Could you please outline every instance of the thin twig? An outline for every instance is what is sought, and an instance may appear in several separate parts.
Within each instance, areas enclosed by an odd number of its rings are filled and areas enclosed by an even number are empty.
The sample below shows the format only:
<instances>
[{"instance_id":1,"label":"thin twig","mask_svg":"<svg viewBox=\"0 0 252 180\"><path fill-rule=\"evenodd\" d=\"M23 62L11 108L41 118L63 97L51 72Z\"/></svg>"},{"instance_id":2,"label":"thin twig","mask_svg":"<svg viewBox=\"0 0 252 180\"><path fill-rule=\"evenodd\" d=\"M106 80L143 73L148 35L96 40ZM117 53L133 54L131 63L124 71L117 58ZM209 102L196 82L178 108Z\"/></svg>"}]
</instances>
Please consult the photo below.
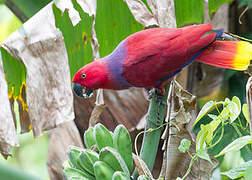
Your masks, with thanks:
<instances>
[{"instance_id":1,"label":"thin twig","mask_svg":"<svg viewBox=\"0 0 252 180\"><path fill-rule=\"evenodd\" d=\"M163 156L163 160L161 168L161 171L159 175L159 178L161 178L165 176L167 164L167 150L169 134L170 127L169 123L170 123L171 110L173 95L174 84L174 80L173 79L170 85L168 94L167 103L167 113L166 117L165 122L167 122L165 129L161 138L164 139L164 144L162 148L163 151L164 149Z\"/></svg>"},{"instance_id":2,"label":"thin twig","mask_svg":"<svg viewBox=\"0 0 252 180\"><path fill-rule=\"evenodd\" d=\"M239 23L242 24L241 19L242 16L246 13L249 8L248 6L247 6L240 15L239 18Z\"/></svg>"}]
</instances>

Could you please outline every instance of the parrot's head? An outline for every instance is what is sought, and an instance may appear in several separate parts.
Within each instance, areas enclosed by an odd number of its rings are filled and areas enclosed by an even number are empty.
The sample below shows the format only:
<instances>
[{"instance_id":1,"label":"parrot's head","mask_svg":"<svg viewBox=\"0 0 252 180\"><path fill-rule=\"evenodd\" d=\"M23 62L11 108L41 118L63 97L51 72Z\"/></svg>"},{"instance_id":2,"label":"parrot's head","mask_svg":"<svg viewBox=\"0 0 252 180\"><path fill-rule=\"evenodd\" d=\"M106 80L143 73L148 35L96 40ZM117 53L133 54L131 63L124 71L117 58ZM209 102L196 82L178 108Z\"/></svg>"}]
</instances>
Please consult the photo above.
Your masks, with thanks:
<instances>
[{"instance_id":1,"label":"parrot's head","mask_svg":"<svg viewBox=\"0 0 252 180\"><path fill-rule=\"evenodd\" d=\"M93 62L86 65L77 71L77 72L74 76L72 81L73 83L73 89L76 94L81 97L87 98L92 96L94 90L101 88L103 88L104 84L106 84L108 78L107 76L106 69L101 61L97 60L99 61L93 61Z\"/></svg>"}]
</instances>

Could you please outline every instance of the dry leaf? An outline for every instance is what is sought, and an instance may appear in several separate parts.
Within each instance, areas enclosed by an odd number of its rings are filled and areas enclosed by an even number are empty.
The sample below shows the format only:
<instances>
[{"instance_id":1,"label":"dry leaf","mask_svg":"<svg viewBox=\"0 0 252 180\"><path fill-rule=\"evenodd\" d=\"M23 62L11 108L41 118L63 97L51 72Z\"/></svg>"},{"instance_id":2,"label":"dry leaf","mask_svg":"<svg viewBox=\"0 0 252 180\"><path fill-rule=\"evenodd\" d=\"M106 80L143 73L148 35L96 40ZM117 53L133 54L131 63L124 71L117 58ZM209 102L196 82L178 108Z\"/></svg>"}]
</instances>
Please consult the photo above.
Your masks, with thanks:
<instances>
[{"instance_id":1,"label":"dry leaf","mask_svg":"<svg viewBox=\"0 0 252 180\"><path fill-rule=\"evenodd\" d=\"M157 2L156 0L157 14L158 24L161 28L162 27L176 28L176 21L174 5L174 1L172 0L158 0Z\"/></svg>"},{"instance_id":2,"label":"dry leaf","mask_svg":"<svg viewBox=\"0 0 252 180\"><path fill-rule=\"evenodd\" d=\"M204 23L208 23L212 24L215 29L220 29L224 28L225 31L228 31L228 27L229 23L228 24L229 12L229 4L227 3L223 4L215 14L212 20L210 19L208 11L208 2L209 1L205 0L204 5L204 10L205 8L204 15Z\"/></svg>"},{"instance_id":3,"label":"dry leaf","mask_svg":"<svg viewBox=\"0 0 252 180\"><path fill-rule=\"evenodd\" d=\"M127 4L131 12L137 21L141 24L146 27L154 25L158 25L158 23L156 17L154 17L145 5L141 0L124 0Z\"/></svg>"},{"instance_id":4,"label":"dry leaf","mask_svg":"<svg viewBox=\"0 0 252 180\"><path fill-rule=\"evenodd\" d=\"M73 100L67 54L61 32L55 27L54 16L52 10L52 3L50 3L23 25L23 31L15 31L2 45L11 55L15 57L23 63L27 70L27 77L26 81L27 87L27 103L29 111L28 112L35 138L40 135L41 135L42 131L56 127L60 123L73 120L74 116L73 111Z\"/></svg>"},{"instance_id":5,"label":"dry leaf","mask_svg":"<svg viewBox=\"0 0 252 180\"><path fill-rule=\"evenodd\" d=\"M150 170L149 170L147 165L146 164L140 157L133 153L132 156L133 154L133 160L138 171L139 175L146 175L152 180L154 179L152 175Z\"/></svg>"},{"instance_id":6,"label":"dry leaf","mask_svg":"<svg viewBox=\"0 0 252 180\"><path fill-rule=\"evenodd\" d=\"M17 138L15 126L14 121L12 114L10 103L8 97L8 92L7 83L6 83L3 69L2 65L2 61L0 58L0 101L1 99L0 107L1 111L0 116L0 125L1 123L0 130L0 151L5 158L7 158L10 152L11 147L16 146L18 146L18 138Z\"/></svg>"},{"instance_id":7,"label":"dry leaf","mask_svg":"<svg viewBox=\"0 0 252 180\"><path fill-rule=\"evenodd\" d=\"M101 105L95 105L94 109L92 111L91 116L89 120L89 127L92 126L90 127L94 127L96 123L97 124L99 121L100 123L100 116L103 111L104 111L105 107L105 105L103 104L99 104Z\"/></svg>"},{"instance_id":8,"label":"dry leaf","mask_svg":"<svg viewBox=\"0 0 252 180\"><path fill-rule=\"evenodd\" d=\"M62 124L57 128L53 129L49 134L50 139L48 152L47 163L48 171L51 179L54 180L60 180L64 179L63 176L63 170L62 168L63 162L67 160L67 154L66 156L67 149L69 145L74 145L83 148L83 144L78 130L75 125L73 121L72 121Z\"/></svg>"},{"instance_id":9,"label":"dry leaf","mask_svg":"<svg viewBox=\"0 0 252 180\"><path fill-rule=\"evenodd\" d=\"M83 11L89 14L89 16L96 15L97 1L95 0L77 0L78 4L81 6Z\"/></svg>"},{"instance_id":10,"label":"dry leaf","mask_svg":"<svg viewBox=\"0 0 252 180\"><path fill-rule=\"evenodd\" d=\"M173 119L174 118L176 122L184 124L186 124L190 122L192 118L191 115L192 110L194 110L196 105L196 96L192 95L181 86L180 86L178 82L174 80L174 88L173 101L172 99L173 105L171 115L171 119Z\"/></svg>"}]
</instances>

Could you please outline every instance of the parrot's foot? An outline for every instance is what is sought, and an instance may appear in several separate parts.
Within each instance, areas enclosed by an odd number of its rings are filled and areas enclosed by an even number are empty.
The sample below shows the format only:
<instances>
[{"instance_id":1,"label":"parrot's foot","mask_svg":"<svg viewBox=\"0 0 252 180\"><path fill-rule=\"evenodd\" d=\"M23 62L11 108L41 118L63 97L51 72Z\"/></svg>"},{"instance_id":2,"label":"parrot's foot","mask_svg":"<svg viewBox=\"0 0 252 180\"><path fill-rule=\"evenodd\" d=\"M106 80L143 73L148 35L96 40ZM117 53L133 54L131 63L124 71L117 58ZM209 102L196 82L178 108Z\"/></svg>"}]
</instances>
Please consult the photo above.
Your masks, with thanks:
<instances>
[{"instance_id":1,"label":"parrot's foot","mask_svg":"<svg viewBox=\"0 0 252 180\"><path fill-rule=\"evenodd\" d=\"M167 102L163 101L163 97L164 95L162 91L163 90L161 90L158 88L152 88L148 93L148 100L151 100L152 98L156 98L158 102L159 105L164 104L166 105L166 103Z\"/></svg>"}]
</instances>

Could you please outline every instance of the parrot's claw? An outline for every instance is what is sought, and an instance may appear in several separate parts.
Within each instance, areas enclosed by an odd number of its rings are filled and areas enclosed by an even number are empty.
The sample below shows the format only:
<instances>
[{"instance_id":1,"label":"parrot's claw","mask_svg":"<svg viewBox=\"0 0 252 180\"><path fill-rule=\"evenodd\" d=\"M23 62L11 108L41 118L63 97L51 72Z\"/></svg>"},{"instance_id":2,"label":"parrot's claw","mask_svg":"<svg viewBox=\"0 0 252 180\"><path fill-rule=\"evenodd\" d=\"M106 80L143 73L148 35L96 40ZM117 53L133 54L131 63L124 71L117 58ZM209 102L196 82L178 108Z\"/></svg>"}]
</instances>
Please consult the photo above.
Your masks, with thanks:
<instances>
[{"instance_id":1,"label":"parrot's claw","mask_svg":"<svg viewBox=\"0 0 252 180\"><path fill-rule=\"evenodd\" d=\"M156 98L159 104L162 105L160 104L165 104L167 103L163 101L163 94L161 90L157 88L152 88L148 93L148 100L151 100L152 98Z\"/></svg>"}]
</instances>

